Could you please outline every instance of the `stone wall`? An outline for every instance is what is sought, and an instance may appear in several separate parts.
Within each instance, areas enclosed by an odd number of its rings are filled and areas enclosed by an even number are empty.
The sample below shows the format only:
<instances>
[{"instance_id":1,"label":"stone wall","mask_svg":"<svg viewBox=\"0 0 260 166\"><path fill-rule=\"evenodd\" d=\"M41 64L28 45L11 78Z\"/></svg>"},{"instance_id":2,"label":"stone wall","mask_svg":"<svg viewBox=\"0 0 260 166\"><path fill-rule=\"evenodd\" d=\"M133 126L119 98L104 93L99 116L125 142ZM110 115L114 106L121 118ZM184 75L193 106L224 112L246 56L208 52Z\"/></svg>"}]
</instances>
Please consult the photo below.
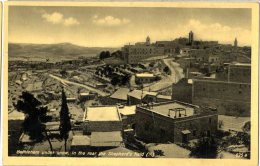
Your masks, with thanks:
<instances>
[{"instance_id":1,"label":"stone wall","mask_svg":"<svg viewBox=\"0 0 260 166\"><path fill-rule=\"evenodd\" d=\"M137 108L136 117L136 127L135 125L136 133L137 137L138 137L146 141L153 142L161 142L174 141L174 124L171 118L162 116L163 115L155 114L155 112L153 116L152 112L144 111L140 110L140 108Z\"/></svg>"},{"instance_id":2,"label":"stone wall","mask_svg":"<svg viewBox=\"0 0 260 166\"><path fill-rule=\"evenodd\" d=\"M184 102L188 103L192 103L192 85L190 84L188 84L188 80L184 78L184 80L181 80L181 82L172 85L172 100L175 100Z\"/></svg>"},{"instance_id":3,"label":"stone wall","mask_svg":"<svg viewBox=\"0 0 260 166\"><path fill-rule=\"evenodd\" d=\"M241 83L229 82L217 81L195 80L193 82L192 103L198 105L208 106L212 107L217 108L219 114L223 114L236 116L240 115L241 116L249 116L250 114L251 89L251 85L247 83Z\"/></svg>"},{"instance_id":4,"label":"stone wall","mask_svg":"<svg viewBox=\"0 0 260 166\"><path fill-rule=\"evenodd\" d=\"M118 131L122 131L122 121L93 121L89 122L84 122L83 125L83 133L86 134L93 132L103 132Z\"/></svg>"},{"instance_id":5,"label":"stone wall","mask_svg":"<svg viewBox=\"0 0 260 166\"><path fill-rule=\"evenodd\" d=\"M203 136L210 136L207 134L213 135L216 133L218 124L218 118L217 114L212 114L214 115L209 115L194 117L192 117L188 120L179 121L175 123L175 127L174 134L175 135L174 142L182 142L183 140L182 135L183 137L182 131L187 130L188 130L192 133L188 134L188 140L197 139Z\"/></svg>"},{"instance_id":6,"label":"stone wall","mask_svg":"<svg viewBox=\"0 0 260 166\"><path fill-rule=\"evenodd\" d=\"M110 96L106 96L104 97L100 97L100 101L102 104L103 105L116 105L120 103L120 104L124 104L125 106L127 103L127 101L126 100L122 100L113 98L108 97Z\"/></svg>"},{"instance_id":7,"label":"stone wall","mask_svg":"<svg viewBox=\"0 0 260 166\"><path fill-rule=\"evenodd\" d=\"M182 131L187 130L191 132L188 136L188 140L199 138L204 134L206 137L207 132L213 134L217 131L218 119L217 112L212 113L203 115L197 115L183 118L173 119L156 113L152 113L151 111L144 110L138 107L136 115L136 131L137 137L149 142L157 142L161 143L170 141L171 142L183 142L182 134L183 136Z\"/></svg>"},{"instance_id":8,"label":"stone wall","mask_svg":"<svg viewBox=\"0 0 260 166\"><path fill-rule=\"evenodd\" d=\"M135 122L136 124L135 119L135 114L131 114L133 115L121 115L123 125L123 129L134 129L135 127Z\"/></svg>"},{"instance_id":9,"label":"stone wall","mask_svg":"<svg viewBox=\"0 0 260 166\"><path fill-rule=\"evenodd\" d=\"M245 66L234 65L230 65L229 69L229 73L228 78L230 82L236 82L251 83L251 65Z\"/></svg>"},{"instance_id":10,"label":"stone wall","mask_svg":"<svg viewBox=\"0 0 260 166\"><path fill-rule=\"evenodd\" d=\"M199 97L201 98L194 98L193 100L193 104L206 106L213 107L217 109L219 114L225 115L236 116L250 116L250 102L246 102L236 101L235 100L231 101L225 100L223 97L223 99L205 98Z\"/></svg>"}]
</instances>

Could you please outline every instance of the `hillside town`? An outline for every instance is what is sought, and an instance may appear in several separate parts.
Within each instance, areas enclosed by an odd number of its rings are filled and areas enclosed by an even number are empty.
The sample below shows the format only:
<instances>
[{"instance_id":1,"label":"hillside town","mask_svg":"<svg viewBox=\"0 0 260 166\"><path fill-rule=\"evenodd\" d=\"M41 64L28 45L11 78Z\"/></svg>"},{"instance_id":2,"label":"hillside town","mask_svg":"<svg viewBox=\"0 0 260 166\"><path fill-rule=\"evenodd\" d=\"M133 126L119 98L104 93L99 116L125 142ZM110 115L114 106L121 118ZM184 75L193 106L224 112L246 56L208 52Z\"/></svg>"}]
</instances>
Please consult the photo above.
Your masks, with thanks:
<instances>
[{"instance_id":1,"label":"hillside town","mask_svg":"<svg viewBox=\"0 0 260 166\"><path fill-rule=\"evenodd\" d=\"M42 61L20 60L9 60L8 91L8 152L10 156L44 156L97 157L170 158L219 158L228 159L233 158L250 159L250 125L251 85L251 46L239 46L239 39L235 38L233 44L222 44L217 41L208 41L196 40L196 32L189 31L186 36L167 41L154 41L148 36L141 42L125 45L116 51L103 50L94 57L82 57L54 62L49 58Z\"/></svg>"}]
</instances>

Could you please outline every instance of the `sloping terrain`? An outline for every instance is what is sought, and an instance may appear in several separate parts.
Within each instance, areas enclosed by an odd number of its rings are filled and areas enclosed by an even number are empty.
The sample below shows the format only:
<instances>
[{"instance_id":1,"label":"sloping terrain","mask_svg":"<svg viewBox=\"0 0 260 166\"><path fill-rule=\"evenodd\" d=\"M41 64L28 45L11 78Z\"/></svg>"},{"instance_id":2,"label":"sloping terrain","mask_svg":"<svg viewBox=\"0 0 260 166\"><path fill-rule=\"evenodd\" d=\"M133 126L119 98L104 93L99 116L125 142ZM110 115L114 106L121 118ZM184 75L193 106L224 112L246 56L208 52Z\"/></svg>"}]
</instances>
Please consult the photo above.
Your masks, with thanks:
<instances>
[{"instance_id":1,"label":"sloping terrain","mask_svg":"<svg viewBox=\"0 0 260 166\"><path fill-rule=\"evenodd\" d=\"M8 52L9 60L40 60L38 61L49 59L54 61L70 59L77 59L80 57L92 57L96 56L102 51L108 51L112 52L118 49L117 48L89 47L85 47L79 46L69 43L47 44L29 44L13 43L9 43L8 48Z\"/></svg>"}]
</instances>

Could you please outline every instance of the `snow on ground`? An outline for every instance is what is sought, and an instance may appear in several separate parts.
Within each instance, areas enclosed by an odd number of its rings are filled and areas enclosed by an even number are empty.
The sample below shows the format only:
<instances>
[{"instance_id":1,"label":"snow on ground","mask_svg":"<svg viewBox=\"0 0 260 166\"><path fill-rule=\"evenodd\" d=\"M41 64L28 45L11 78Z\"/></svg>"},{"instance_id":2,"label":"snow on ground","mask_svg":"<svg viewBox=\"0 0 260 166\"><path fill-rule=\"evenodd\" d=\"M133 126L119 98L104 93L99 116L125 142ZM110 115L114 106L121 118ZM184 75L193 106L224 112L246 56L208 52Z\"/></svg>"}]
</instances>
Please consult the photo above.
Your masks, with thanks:
<instances>
[{"instance_id":1,"label":"snow on ground","mask_svg":"<svg viewBox=\"0 0 260 166\"><path fill-rule=\"evenodd\" d=\"M164 155L165 156L158 156L156 157L171 158L189 158L190 151L179 146L175 144L159 144L157 145L148 147L148 149L151 153L152 152L155 150L162 150Z\"/></svg>"},{"instance_id":2,"label":"snow on ground","mask_svg":"<svg viewBox=\"0 0 260 166\"><path fill-rule=\"evenodd\" d=\"M219 122L221 120L223 121L223 125L221 129L227 131L230 129L233 130L238 131L242 131L242 128L246 122L250 121L250 117L239 117L229 116L223 115L219 115L218 118Z\"/></svg>"},{"instance_id":3,"label":"snow on ground","mask_svg":"<svg viewBox=\"0 0 260 166\"><path fill-rule=\"evenodd\" d=\"M233 154L225 151L223 151L219 153L217 158L222 159L244 159L244 158L238 155Z\"/></svg>"},{"instance_id":4,"label":"snow on ground","mask_svg":"<svg viewBox=\"0 0 260 166\"><path fill-rule=\"evenodd\" d=\"M166 58L168 59L163 59L163 63L164 62L166 66L168 66L171 71L171 73L172 74L168 75L158 82L148 87L144 88L144 90L157 91L164 89L170 86L172 86L172 83L176 83L177 82L182 78L184 77L183 71L179 64L173 61L173 58Z\"/></svg>"}]
</instances>

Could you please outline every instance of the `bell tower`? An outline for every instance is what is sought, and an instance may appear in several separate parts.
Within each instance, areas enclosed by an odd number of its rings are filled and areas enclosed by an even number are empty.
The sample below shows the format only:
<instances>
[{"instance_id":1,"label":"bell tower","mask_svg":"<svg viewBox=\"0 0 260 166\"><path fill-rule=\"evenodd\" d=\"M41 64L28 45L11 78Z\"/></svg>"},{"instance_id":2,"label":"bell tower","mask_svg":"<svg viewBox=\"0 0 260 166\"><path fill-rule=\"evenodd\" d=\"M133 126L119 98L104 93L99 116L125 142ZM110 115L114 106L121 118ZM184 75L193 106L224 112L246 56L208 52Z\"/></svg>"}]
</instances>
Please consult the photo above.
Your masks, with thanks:
<instances>
[{"instance_id":1,"label":"bell tower","mask_svg":"<svg viewBox=\"0 0 260 166\"><path fill-rule=\"evenodd\" d=\"M237 47L238 43L237 38L235 38L234 43L234 47Z\"/></svg>"},{"instance_id":2,"label":"bell tower","mask_svg":"<svg viewBox=\"0 0 260 166\"><path fill-rule=\"evenodd\" d=\"M188 41L191 46L193 42L193 32L191 30L189 33L189 41Z\"/></svg>"},{"instance_id":3,"label":"bell tower","mask_svg":"<svg viewBox=\"0 0 260 166\"><path fill-rule=\"evenodd\" d=\"M149 46L150 44L150 38L151 37L147 36L146 41L146 46Z\"/></svg>"}]
</instances>

